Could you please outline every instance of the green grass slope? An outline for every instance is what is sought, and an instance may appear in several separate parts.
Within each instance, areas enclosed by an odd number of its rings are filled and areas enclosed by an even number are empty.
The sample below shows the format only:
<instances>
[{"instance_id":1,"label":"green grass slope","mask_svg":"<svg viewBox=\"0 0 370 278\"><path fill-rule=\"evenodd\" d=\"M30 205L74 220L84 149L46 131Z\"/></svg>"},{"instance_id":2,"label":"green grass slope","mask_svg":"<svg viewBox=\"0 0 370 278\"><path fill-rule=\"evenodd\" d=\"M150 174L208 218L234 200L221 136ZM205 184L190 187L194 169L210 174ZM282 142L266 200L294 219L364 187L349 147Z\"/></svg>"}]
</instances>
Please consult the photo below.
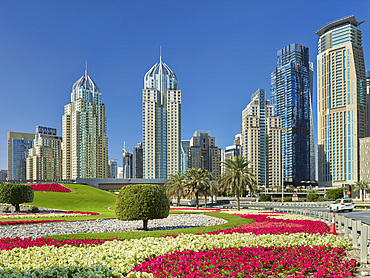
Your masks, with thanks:
<instances>
[{"instance_id":1,"label":"green grass slope","mask_svg":"<svg viewBox=\"0 0 370 278\"><path fill-rule=\"evenodd\" d=\"M65 210L76 211L95 212L102 213L102 215L93 217L92 216L73 218L76 219L107 218L114 218L115 216L114 211L109 210L108 207L113 207L116 199L116 194L85 185L75 184L62 184L76 193L56 192L51 192L35 191L34 200L30 205L41 207L51 208Z\"/></svg>"}]
</instances>

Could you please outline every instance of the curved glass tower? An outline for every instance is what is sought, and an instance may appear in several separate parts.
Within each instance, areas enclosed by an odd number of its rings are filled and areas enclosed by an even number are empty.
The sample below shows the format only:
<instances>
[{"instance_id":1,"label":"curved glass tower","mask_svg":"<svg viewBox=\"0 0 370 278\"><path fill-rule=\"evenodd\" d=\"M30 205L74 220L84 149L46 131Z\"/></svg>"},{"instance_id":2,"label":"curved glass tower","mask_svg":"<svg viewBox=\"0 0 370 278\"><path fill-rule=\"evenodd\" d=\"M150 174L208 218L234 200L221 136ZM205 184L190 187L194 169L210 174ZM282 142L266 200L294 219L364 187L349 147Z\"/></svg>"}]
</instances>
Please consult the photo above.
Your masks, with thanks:
<instances>
[{"instance_id":1,"label":"curved glass tower","mask_svg":"<svg viewBox=\"0 0 370 278\"><path fill-rule=\"evenodd\" d=\"M168 175L173 174L180 170L180 152L181 130L181 91L177 89L177 78L175 74L162 60L160 55L160 61L153 66L145 75L144 79L143 100L142 110L143 114L143 177L149 179L166 179Z\"/></svg>"},{"instance_id":2,"label":"curved glass tower","mask_svg":"<svg viewBox=\"0 0 370 278\"><path fill-rule=\"evenodd\" d=\"M62 163L63 179L90 178L107 178L109 173L108 168L108 139L106 135L106 127L105 106L102 102L100 89L88 75L86 69L85 75L76 81L72 87L71 100L64 108L64 114L62 118L63 133L62 152L63 161Z\"/></svg>"}]
</instances>

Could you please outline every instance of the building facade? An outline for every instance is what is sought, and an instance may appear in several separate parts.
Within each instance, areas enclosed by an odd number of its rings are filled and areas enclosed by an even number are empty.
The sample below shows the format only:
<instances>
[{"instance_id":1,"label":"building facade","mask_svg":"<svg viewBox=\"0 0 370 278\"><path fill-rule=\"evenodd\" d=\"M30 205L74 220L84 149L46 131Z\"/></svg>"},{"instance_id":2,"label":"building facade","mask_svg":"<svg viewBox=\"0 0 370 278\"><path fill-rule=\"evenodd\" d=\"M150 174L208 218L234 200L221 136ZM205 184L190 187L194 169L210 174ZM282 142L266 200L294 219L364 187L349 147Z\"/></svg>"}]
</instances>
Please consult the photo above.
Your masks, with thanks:
<instances>
[{"instance_id":1,"label":"building facade","mask_svg":"<svg viewBox=\"0 0 370 278\"><path fill-rule=\"evenodd\" d=\"M175 74L162 60L160 55L160 61L153 66L145 75L144 79L143 100L142 106L143 116L143 177L147 179L165 179L170 175L180 171L180 152L181 130L181 91L177 89L177 78Z\"/></svg>"},{"instance_id":2,"label":"building facade","mask_svg":"<svg viewBox=\"0 0 370 278\"><path fill-rule=\"evenodd\" d=\"M133 178L143 178L143 149L142 144L140 141L133 149Z\"/></svg>"},{"instance_id":3,"label":"building facade","mask_svg":"<svg viewBox=\"0 0 370 278\"><path fill-rule=\"evenodd\" d=\"M108 155L108 140L106 132L106 125L105 106L102 102L100 90L88 74L86 70L84 75L73 84L71 96L71 102L65 105L62 120L63 131L62 154L63 160L62 171L63 179L90 178L106 178L109 176Z\"/></svg>"},{"instance_id":4,"label":"building facade","mask_svg":"<svg viewBox=\"0 0 370 278\"><path fill-rule=\"evenodd\" d=\"M112 159L114 160L110 160L108 161L109 169L109 178L118 178L118 162L117 164L116 159Z\"/></svg>"},{"instance_id":5,"label":"building facade","mask_svg":"<svg viewBox=\"0 0 370 278\"><path fill-rule=\"evenodd\" d=\"M191 137L188 153L189 164L188 165L189 168L203 168L208 170L212 175L212 180L217 180L221 173L221 167L220 163L221 159L221 149L215 145L215 137L210 137L210 131L195 131L192 138Z\"/></svg>"},{"instance_id":6,"label":"building facade","mask_svg":"<svg viewBox=\"0 0 370 278\"><path fill-rule=\"evenodd\" d=\"M190 140L182 140L181 143L181 166L181 173L184 174L189 167L189 154Z\"/></svg>"},{"instance_id":7,"label":"building facade","mask_svg":"<svg viewBox=\"0 0 370 278\"><path fill-rule=\"evenodd\" d=\"M274 115L274 106L270 104L269 100L265 99L265 89L259 89L251 96L251 101L243 111L242 114L242 152L244 157L251 162L251 167L258 183L258 185L268 188L269 187L276 187L281 185L281 125L281 118Z\"/></svg>"},{"instance_id":8,"label":"building facade","mask_svg":"<svg viewBox=\"0 0 370 278\"><path fill-rule=\"evenodd\" d=\"M316 32L319 37L317 63L317 74L318 116L318 154L319 186L341 186L345 184L353 184L359 180L359 139L367 136L366 78L362 42L362 33L359 26L364 21L357 21L353 15L348 17L329 23Z\"/></svg>"},{"instance_id":9,"label":"building facade","mask_svg":"<svg viewBox=\"0 0 370 278\"><path fill-rule=\"evenodd\" d=\"M7 175L8 171L6 170L0 170L0 181L4 181L7 180L8 174Z\"/></svg>"},{"instance_id":10,"label":"building facade","mask_svg":"<svg viewBox=\"0 0 370 278\"><path fill-rule=\"evenodd\" d=\"M366 92L367 92L366 96L367 108L367 137L370 137L370 71L366 71Z\"/></svg>"},{"instance_id":11,"label":"building facade","mask_svg":"<svg viewBox=\"0 0 370 278\"><path fill-rule=\"evenodd\" d=\"M57 136L57 129L48 127L36 126L36 133L32 148L28 152L28 156L26 160L26 164L27 168L26 172L27 180L58 180L62 178L62 151L61 147L62 139L60 136Z\"/></svg>"},{"instance_id":12,"label":"building facade","mask_svg":"<svg viewBox=\"0 0 370 278\"><path fill-rule=\"evenodd\" d=\"M35 139L35 134L31 133L8 132L8 180L25 180L27 177L27 173L26 160L28 156L28 150L32 148L33 144L33 140Z\"/></svg>"},{"instance_id":13,"label":"building facade","mask_svg":"<svg viewBox=\"0 0 370 278\"><path fill-rule=\"evenodd\" d=\"M127 179L133 177L133 154L128 151L129 150L123 149L122 153L123 157L123 178Z\"/></svg>"},{"instance_id":14,"label":"building facade","mask_svg":"<svg viewBox=\"0 0 370 278\"><path fill-rule=\"evenodd\" d=\"M296 182L314 180L315 178L315 160L314 137L312 106L313 65L309 60L309 49L305 46L293 43L277 51L277 66L271 74L271 104L274 105L276 115L281 118L282 124L282 161L283 177L284 181Z\"/></svg>"},{"instance_id":15,"label":"building facade","mask_svg":"<svg viewBox=\"0 0 370 278\"><path fill-rule=\"evenodd\" d=\"M239 156L242 155L242 138L241 133L239 133L235 135L234 144L230 146L227 146L225 150L222 150L221 155L221 162L226 161L224 160L229 159L233 160L235 156ZM225 167L222 163L221 165L221 172L224 172L225 168Z\"/></svg>"}]
</instances>

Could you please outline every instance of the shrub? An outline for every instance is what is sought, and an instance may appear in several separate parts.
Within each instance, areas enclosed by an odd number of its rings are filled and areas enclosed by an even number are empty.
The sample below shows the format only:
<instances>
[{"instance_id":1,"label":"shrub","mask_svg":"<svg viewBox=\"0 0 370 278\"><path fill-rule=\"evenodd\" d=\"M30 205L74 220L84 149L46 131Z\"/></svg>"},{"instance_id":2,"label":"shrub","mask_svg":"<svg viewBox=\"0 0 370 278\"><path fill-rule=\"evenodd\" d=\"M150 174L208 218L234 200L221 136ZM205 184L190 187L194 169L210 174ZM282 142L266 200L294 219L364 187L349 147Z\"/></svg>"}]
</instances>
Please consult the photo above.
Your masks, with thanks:
<instances>
[{"instance_id":1,"label":"shrub","mask_svg":"<svg viewBox=\"0 0 370 278\"><path fill-rule=\"evenodd\" d=\"M262 194L264 195L260 195L260 201L262 202L271 201L271 195L266 195Z\"/></svg>"},{"instance_id":2,"label":"shrub","mask_svg":"<svg viewBox=\"0 0 370 278\"><path fill-rule=\"evenodd\" d=\"M20 211L19 206L22 203L29 202L33 202L34 195L34 191L31 186L24 184L0 184L0 203L6 203L11 204L14 206L16 211L18 212Z\"/></svg>"},{"instance_id":3,"label":"shrub","mask_svg":"<svg viewBox=\"0 0 370 278\"><path fill-rule=\"evenodd\" d=\"M328 189L326 192L326 198L329 199L339 199L343 198L344 194L343 196L343 190L342 188L338 188L336 189Z\"/></svg>"},{"instance_id":4,"label":"shrub","mask_svg":"<svg viewBox=\"0 0 370 278\"><path fill-rule=\"evenodd\" d=\"M313 201L317 201L319 199L320 195L317 193L313 192L308 194L307 195L307 200L312 202Z\"/></svg>"},{"instance_id":5,"label":"shrub","mask_svg":"<svg viewBox=\"0 0 370 278\"><path fill-rule=\"evenodd\" d=\"M170 208L170 202L163 188L159 185L143 184L138 184L136 185L129 185L122 187L117 197L115 209L116 218L120 220L143 220L143 229L147 231L147 224L149 219L159 219L168 217Z\"/></svg>"},{"instance_id":6,"label":"shrub","mask_svg":"<svg viewBox=\"0 0 370 278\"><path fill-rule=\"evenodd\" d=\"M292 202L292 197L284 197L284 202Z\"/></svg>"}]
</instances>

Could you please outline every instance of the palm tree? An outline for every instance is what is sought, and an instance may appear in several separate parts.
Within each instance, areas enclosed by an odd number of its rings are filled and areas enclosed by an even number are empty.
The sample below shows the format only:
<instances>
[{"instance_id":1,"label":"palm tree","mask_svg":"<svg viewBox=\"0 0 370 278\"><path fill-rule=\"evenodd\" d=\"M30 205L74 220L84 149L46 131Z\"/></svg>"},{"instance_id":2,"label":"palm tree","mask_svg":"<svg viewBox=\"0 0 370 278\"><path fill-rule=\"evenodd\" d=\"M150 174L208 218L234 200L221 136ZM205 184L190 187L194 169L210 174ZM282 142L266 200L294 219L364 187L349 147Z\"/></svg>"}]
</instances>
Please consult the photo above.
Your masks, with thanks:
<instances>
[{"instance_id":1,"label":"palm tree","mask_svg":"<svg viewBox=\"0 0 370 278\"><path fill-rule=\"evenodd\" d=\"M199 195L205 192L205 187L206 189L210 182L209 176L209 172L204 169L198 168L188 168L185 174L186 179L185 184L185 186L186 194L190 196L195 196L196 202L196 208L199 209Z\"/></svg>"},{"instance_id":2,"label":"palm tree","mask_svg":"<svg viewBox=\"0 0 370 278\"><path fill-rule=\"evenodd\" d=\"M354 190L361 190L362 194L362 202L364 202L364 200L365 190L369 189L369 182L365 180L361 180L357 182L356 183L356 189Z\"/></svg>"},{"instance_id":3,"label":"palm tree","mask_svg":"<svg viewBox=\"0 0 370 278\"><path fill-rule=\"evenodd\" d=\"M219 180L220 189L225 190L229 185L232 191L234 191L237 197L237 210L240 210L240 193L242 189L248 187L251 193L255 192L256 186L256 180L252 170L252 168L248 167L251 161L247 161L244 156L235 156L234 159L227 159L223 162L220 162L225 166L225 170L220 177Z\"/></svg>"},{"instance_id":4,"label":"palm tree","mask_svg":"<svg viewBox=\"0 0 370 278\"><path fill-rule=\"evenodd\" d=\"M166 191L168 195L169 196L173 196L177 197L177 206L180 206L180 200L181 198L184 194L184 186L185 176L179 172L178 172L175 174L170 175L168 180L166 181L165 186Z\"/></svg>"}]
</instances>

